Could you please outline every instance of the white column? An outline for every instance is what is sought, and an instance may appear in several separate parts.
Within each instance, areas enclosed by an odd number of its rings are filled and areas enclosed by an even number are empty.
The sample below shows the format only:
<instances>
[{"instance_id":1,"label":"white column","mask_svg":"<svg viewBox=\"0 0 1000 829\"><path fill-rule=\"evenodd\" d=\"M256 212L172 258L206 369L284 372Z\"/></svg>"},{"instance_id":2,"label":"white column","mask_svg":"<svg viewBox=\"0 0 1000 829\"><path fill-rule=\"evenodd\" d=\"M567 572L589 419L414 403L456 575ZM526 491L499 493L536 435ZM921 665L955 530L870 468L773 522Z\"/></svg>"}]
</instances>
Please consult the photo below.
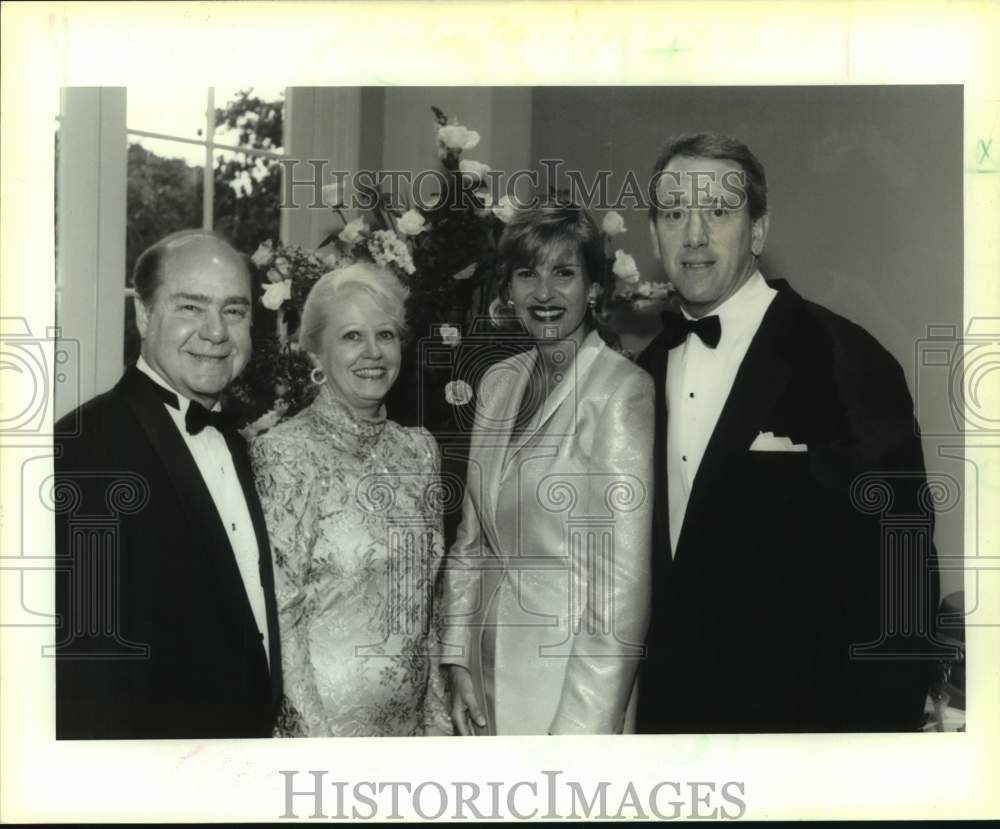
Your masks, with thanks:
<instances>
[{"instance_id":1,"label":"white column","mask_svg":"<svg viewBox=\"0 0 1000 829\"><path fill-rule=\"evenodd\" d=\"M361 125L361 90L357 88L319 87L293 87L288 89L286 100L286 117L288 124L288 139L287 156L300 161L293 168L295 181L313 178L313 168L305 161L327 159L323 184L332 181L332 171L355 172L359 166ZM282 209L282 239L287 243L314 247L334 228L334 217L328 208L310 208L313 200L306 187L298 187L295 192L296 207Z\"/></svg>"},{"instance_id":2,"label":"white column","mask_svg":"<svg viewBox=\"0 0 1000 829\"><path fill-rule=\"evenodd\" d=\"M79 351L79 387L72 386L72 397L60 393L62 386L56 384L55 413L56 419L79 403L110 388L122 374L124 317L127 150L126 135L126 90L122 88L65 88L62 93L62 116L59 141L56 321L63 339L77 342Z\"/></svg>"}]
</instances>

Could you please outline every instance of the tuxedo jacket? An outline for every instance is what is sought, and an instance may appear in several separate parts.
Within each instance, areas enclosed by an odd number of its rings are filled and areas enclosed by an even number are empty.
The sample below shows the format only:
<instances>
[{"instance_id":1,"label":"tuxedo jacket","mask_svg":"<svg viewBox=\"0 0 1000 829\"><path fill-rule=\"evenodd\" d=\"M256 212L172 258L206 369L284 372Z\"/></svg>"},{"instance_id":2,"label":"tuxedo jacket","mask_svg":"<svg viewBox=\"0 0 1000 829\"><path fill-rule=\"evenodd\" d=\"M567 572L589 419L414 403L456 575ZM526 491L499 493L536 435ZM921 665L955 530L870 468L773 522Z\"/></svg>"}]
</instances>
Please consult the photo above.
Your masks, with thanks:
<instances>
[{"instance_id":1,"label":"tuxedo jacket","mask_svg":"<svg viewBox=\"0 0 1000 829\"><path fill-rule=\"evenodd\" d=\"M512 427L536 357L534 348L492 366L480 382L461 524L444 566L445 663L461 664L471 672L490 734L613 733L624 730L648 619L652 465L652 384L647 374L608 347L593 331L583 343L564 381L551 392L523 434L512 438Z\"/></svg>"},{"instance_id":2,"label":"tuxedo jacket","mask_svg":"<svg viewBox=\"0 0 1000 829\"><path fill-rule=\"evenodd\" d=\"M696 474L676 550L671 551L666 466L666 375L669 351L661 334L642 354L639 362L654 376L656 401L656 511L653 547L653 615L647 640L647 658L640 674L639 731L649 733L860 731L914 730L919 727L930 676L938 586L932 542L933 525L920 440L911 399L900 366L865 330L822 307L804 300L783 281L768 283L778 291L747 351ZM749 451L761 431L807 446L806 452Z\"/></svg>"},{"instance_id":3,"label":"tuxedo jacket","mask_svg":"<svg viewBox=\"0 0 1000 829\"><path fill-rule=\"evenodd\" d=\"M261 581L265 592L270 667L226 530L195 462L150 379L131 366L112 390L95 398L56 424L54 505L56 513L56 722L57 739L270 737L281 689L281 660L271 558L266 529L243 440L235 434L226 437L257 537Z\"/></svg>"}]
</instances>

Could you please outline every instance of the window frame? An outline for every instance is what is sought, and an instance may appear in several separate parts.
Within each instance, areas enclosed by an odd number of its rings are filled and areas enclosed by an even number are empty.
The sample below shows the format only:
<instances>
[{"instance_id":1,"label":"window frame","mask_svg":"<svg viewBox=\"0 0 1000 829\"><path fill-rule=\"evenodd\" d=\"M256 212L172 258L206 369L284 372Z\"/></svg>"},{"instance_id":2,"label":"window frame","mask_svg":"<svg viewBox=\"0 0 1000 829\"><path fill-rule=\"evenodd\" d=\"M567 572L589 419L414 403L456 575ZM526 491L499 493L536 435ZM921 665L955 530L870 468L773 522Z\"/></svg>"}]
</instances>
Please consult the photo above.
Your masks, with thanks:
<instances>
[{"instance_id":1,"label":"window frame","mask_svg":"<svg viewBox=\"0 0 1000 829\"><path fill-rule=\"evenodd\" d=\"M79 352L79 383L57 384L54 405L56 419L96 395L110 389L121 376L124 359L125 300L130 294L126 279L127 153L129 132L174 141L201 143L195 139L127 128L126 87L63 87L60 98L57 226L56 311L58 338ZM206 139L206 152L222 149L264 156L300 159L327 159L335 169L356 170L361 156L361 88L285 86L283 153L230 146ZM328 232L328 215L305 206L281 209L279 240L313 248ZM312 169L303 160L295 165L295 178L308 176Z\"/></svg>"}]
</instances>

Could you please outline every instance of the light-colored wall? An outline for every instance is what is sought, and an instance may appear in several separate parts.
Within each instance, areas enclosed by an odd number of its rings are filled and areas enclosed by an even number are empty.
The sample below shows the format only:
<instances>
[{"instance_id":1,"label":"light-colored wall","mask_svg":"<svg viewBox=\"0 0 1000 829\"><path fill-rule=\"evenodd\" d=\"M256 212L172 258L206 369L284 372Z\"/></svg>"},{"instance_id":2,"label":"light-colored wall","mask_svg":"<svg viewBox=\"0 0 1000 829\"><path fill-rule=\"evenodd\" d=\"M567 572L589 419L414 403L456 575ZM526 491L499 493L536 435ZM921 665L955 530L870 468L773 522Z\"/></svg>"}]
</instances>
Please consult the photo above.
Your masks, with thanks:
<instances>
[{"instance_id":1,"label":"light-colored wall","mask_svg":"<svg viewBox=\"0 0 1000 829\"><path fill-rule=\"evenodd\" d=\"M462 157L487 163L496 170L521 169L531 162L531 89L508 87L389 87L384 92L384 140L382 162L384 170L405 170L415 172L441 168L437 155L436 124L431 108L435 106L464 125L479 132L481 139L478 146L465 152Z\"/></svg>"},{"instance_id":2,"label":"light-colored wall","mask_svg":"<svg viewBox=\"0 0 1000 829\"><path fill-rule=\"evenodd\" d=\"M917 399L917 417L925 425L924 446L928 471L964 480L963 462L938 455L961 441L954 435L927 435L951 423L946 369L917 366L917 347L929 324L953 324L961 333L963 320L962 150L963 104L961 87L909 87L629 88L535 88L532 101L532 160L553 156L590 175L609 168L618 187L631 169L644 184L665 137L686 131L709 129L731 134L745 141L765 165L768 177L771 226L761 271L769 278L785 278L803 295L866 327L897 358ZM623 210L628 229L620 244L634 255L645 279L661 273L652 253L644 210ZM960 555L963 551L962 501L953 510L938 514L937 543L941 555ZM624 314L619 320L627 347L640 348L659 330L657 315ZM943 593L961 588L959 573L942 573Z\"/></svg>"}]
</instances>

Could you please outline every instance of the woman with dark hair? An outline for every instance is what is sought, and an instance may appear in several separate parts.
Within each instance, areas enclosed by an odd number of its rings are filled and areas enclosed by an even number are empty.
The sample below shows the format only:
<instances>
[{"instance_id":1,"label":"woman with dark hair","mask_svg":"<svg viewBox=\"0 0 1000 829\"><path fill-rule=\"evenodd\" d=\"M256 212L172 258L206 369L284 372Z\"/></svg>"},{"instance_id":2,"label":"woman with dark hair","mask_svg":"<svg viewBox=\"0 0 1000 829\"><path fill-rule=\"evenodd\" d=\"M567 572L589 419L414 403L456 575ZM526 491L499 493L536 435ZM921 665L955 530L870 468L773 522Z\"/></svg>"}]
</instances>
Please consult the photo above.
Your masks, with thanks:
<instances>
[{"instance_id":1,"label":"woman with dark hair","mask_svg":"<svg viewBox=\"0 0 1000 829\"><path fill-rule=\"evenodd\" d=\"M407 291L393 273L369 263L357 263L325 274L311 289L302 314L298 343L314 362L312 381L319 386L317 397L306 409L257 438L251 448L258 491L267 521L274 557L285 693L277 736L407 736L451 733L444 678L437 660L437 628L432 599L443 547L438 493L439 450L433 437L423 428L406 428L386 419L383 401L399 375L401 344L406 335L404 308Z\"/></svg>"},{"instance_id":2,"label":"woman with dark hair","mask_svg":"<svg viewBox=\"0 0 1000 829\"><path fill-rule=\"evenodd\" d=\"M459 734L615 733L630 729L630 702L648 618L652 493L653 385L647 374L609 347L604 338L615 340L603 310L609 276L600 231L585 210L569 206L547 206L518 212L508 225L500 242L500 302L523 324L533 347L490 368L480 383L461 526L446 563L444 657L452 688L452 719Z\"/></svg>"}]
</instances>

